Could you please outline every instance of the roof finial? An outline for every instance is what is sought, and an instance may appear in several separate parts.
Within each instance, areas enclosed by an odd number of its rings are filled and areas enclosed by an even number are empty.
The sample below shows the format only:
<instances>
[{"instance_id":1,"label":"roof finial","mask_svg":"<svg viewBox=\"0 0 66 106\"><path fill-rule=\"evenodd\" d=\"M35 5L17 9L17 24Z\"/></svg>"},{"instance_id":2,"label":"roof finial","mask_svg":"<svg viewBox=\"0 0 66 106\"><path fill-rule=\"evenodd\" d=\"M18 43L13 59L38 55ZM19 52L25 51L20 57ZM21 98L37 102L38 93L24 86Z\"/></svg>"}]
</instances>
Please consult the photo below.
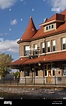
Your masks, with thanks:
<instances>
[{"instance_id":1,"label":"roof finial","mask_svg":"<svg viewBox=\"0 0 66 106\"><path fill-rule=\"evenodd\" d=\"M32 18L32 16L29 17Z\"/></svg>"}]
</instances>

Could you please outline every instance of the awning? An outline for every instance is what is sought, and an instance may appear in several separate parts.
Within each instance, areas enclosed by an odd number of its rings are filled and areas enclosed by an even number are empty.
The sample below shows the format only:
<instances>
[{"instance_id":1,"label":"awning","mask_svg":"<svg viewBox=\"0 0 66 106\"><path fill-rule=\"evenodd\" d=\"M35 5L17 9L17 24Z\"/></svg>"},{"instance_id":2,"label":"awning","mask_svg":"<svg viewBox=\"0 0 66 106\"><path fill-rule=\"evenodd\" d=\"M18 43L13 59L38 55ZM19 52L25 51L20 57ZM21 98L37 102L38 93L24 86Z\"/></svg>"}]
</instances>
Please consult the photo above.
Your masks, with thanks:
<instances>
[{"instance_id":1,"label":"awning","mask_svg":"<svg viewBox=\"0 0 66 106\"><path fill-rule=\"evenodd\" d=\"M48 62L59 61L66 60L66 52L57 52L59 53L48 54L39 56L39 57L34 59L30 59L24 62L23 64L30 64L39 63L40 61L40 63L44 62Z\"/></svg>"},{"instance_id":2,"label":"awning","mask_svg":"<svg viewBox=\"0 0 66 106\"><path fill-rule=\"evenodd\" d=\"M18 58L20 59L14 61L9 64L11 65L21 65L26 61L29 59L25 57L22 58Z\"/></svg>"}]
</instances>

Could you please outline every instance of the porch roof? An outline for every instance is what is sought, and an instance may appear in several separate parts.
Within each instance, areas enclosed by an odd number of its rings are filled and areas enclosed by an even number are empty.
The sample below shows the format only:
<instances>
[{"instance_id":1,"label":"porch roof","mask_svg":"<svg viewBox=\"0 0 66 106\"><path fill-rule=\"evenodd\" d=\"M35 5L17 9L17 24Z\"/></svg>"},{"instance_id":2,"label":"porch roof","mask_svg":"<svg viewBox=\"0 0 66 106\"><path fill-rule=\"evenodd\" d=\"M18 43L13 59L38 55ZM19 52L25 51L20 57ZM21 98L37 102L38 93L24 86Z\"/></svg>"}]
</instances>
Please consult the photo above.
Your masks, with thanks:
<instances>
[{"instance_id":1,"label":"porch roof","mask_svg":"<svg viewBox=\"0 0 66 106\"><path fill-rule=\"evenodd\" d=\"M39 57L34 59L30 59L26 61L25 60L23 64L32 64L37 63L41 62L39 63L46 62L59 61L66 60L66 52L60 52L56 53L50 54L39 56Z\"/></svg>"},{"instance_id":2,"label":"porch roof","mask_svg":"<svg viewBox=\"0 0 66 106\"><path fill-rule=\"evenodd\" d=\"M27 60L29 59L26 57L22 57L24 58L19 58L19 59L12 62L11 63L10 65L21 65Z\"/></svg>"}]
</instances>

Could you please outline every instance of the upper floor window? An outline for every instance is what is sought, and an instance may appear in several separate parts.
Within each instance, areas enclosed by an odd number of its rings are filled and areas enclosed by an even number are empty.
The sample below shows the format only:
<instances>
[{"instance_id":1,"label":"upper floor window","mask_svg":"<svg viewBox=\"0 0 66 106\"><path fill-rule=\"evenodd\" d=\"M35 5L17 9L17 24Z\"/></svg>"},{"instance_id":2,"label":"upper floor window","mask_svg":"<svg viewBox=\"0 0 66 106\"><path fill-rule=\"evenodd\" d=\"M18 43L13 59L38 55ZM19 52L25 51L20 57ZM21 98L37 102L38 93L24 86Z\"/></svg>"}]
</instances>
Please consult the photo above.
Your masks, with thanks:
<instances>
[{"instance_id":1,"label":"upper floor window","mask_svg":"<svg viewBox=\"0 0 66 106\"><path fill-rule=\"evenodd\" d=\"M56 41L54 40L52 40L52 51L56 51Z\"/></svg>"},{"instance_id":2,"label":"upper floor window","mask_svg":"<svg viewBox=\"0 0 66 106\"><path fill-rule=\"evenodd\" d=\"M37 44L34 44L34 50L37 50Z\"/></svg>"},{"instance_id":3,"label":"upper floor window","mask_svg":"<svg viewBox=\"0 0 66 106\"><path fill-rule=\"evenodd\" d=\"M66 49L66 38L62 38L62 50Z\"/></svg>"},{"instance_id":4,"label":"upper floor window","mask_svg":"<svg viewBox=\"0 0 66 106\"><path fill-rule=\"evenodd\" d=\"M41 53L45 53L45 43L43 41L41 44Z\"/></svg>"},{"instance_id":5,"label":"upper floor window","mask_svg":"<svg viewBox=\"0 0 66 106\"><path fill-rule=\"evenodd\" d=\"M48 41L47 44L47 52L50 52L50 41Z\"/></svg>"},{"instance_id":6,"label":"upper floor window","mask_svg":"<svg viewBox=\"0 0 66 106\"><path fill-rule=\"evenodd\" d=\"M26 45L28 46L24 46L24 54L25 56L29 56L30 54L30 46Z\"/></svg>"},{"instance_id":7,"label":"upper floor window","mask_svg":"<svg viewBox=\"0 0 66 106\"><path fill-rule=\"evenodd\" d=\"M38 54L37 49L38 48L37 44L34 44L34 49L33 54L35 54L33 55Z\"/></svg>"}]
</instances>

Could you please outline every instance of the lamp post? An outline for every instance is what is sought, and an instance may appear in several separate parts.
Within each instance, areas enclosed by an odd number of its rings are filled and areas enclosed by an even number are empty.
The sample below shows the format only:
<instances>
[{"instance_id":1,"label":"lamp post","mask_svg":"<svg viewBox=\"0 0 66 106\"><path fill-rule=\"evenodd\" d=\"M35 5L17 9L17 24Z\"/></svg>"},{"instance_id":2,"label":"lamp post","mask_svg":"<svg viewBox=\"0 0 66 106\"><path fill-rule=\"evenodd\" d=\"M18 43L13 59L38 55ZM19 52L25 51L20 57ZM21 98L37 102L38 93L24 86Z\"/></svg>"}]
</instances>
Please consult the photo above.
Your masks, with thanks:
<instances>
[{"instance_id":1,"label":"lamp post","mask_svg":"<svg viewBox=\"0 0 66 106\"><path fill-rule=\"evenodd\" d=\"M33 78L34 74L33 76L34 68L32 68L32 84L33 82Z\"/></svg>"}]
</instances>

